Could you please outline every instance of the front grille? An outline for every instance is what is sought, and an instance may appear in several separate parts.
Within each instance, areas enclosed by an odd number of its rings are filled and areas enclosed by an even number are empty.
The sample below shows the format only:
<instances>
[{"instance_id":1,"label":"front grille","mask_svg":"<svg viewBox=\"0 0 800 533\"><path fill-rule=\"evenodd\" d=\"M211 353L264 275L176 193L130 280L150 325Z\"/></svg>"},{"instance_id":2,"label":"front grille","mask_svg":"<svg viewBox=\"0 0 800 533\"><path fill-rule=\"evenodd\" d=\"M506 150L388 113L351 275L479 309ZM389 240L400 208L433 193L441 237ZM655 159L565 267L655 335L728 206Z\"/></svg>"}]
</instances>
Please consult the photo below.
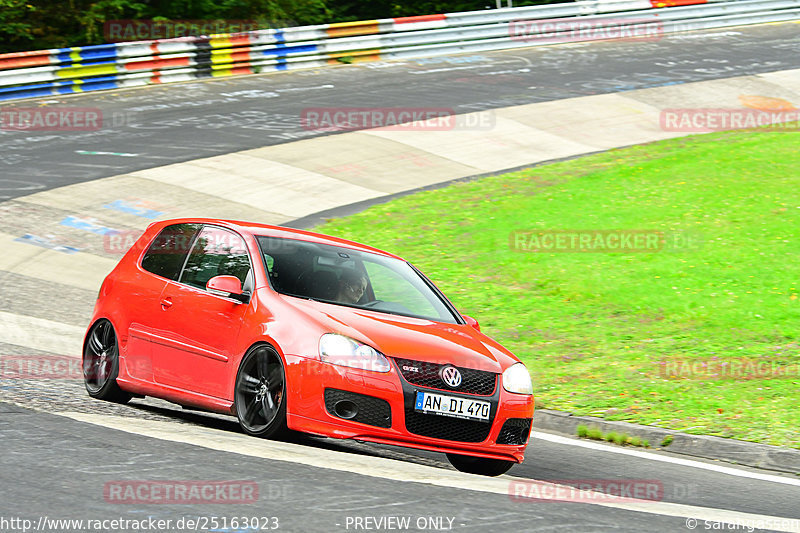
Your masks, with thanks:
<instances>
[{"instance_id":1,"label":"front grille","mask_svg":"<svg viewBox=\"0 0 800 533\"><path fill-rule=\"evenodd\" d=\"M532 419L528 418L512 418L506 420L499 434L497 441L498 444L517 445L522 445L526 443L530 434Z\"/></svg>"},{"instance_id":2,"label":"front grille","mask_svg":"<svg viewBox=\"0 0 800 533\"><path fill-rule=\"evenodd\" d=\"M391 427L391 409L388 401L374 397L341 390L329 388L325 389L324 396L326 409L333 417L342 418L336 414L335 407L336 403L342 401L349 401L353 403L357 406L357 413L355 417L347 419L357 422L383 428L387 428Z\"/></svg>"},{"instance_id":3,"label":"front grille","mask_svg":"<svg viewBox=\"0 0 800 533\"><path fill-rule=\"evenodd\" d=\"M452 441L477 443L485 441L489 435L492 424L487 422L481 422L436 415L418 413L412 409L405 409L405 428L411 433L422 436Z\"/></svg>"},{"instance_id":4,"label":"front grille","mask_svg":"<svg viewBox=\"0 0 800 533\"><path fill-rule=\"evenodd\" d=\"M457 367L462 377L462 382L458 387L452 388L446 385L440 377L440 370L443 365L426 362L395 358L399 370L404 379L413 385L455 392L487 396L491 396L495 390L497 378L496 373L467 368ZM414 368L419 372L407 369Z\"/></svg>"}]
</instances>

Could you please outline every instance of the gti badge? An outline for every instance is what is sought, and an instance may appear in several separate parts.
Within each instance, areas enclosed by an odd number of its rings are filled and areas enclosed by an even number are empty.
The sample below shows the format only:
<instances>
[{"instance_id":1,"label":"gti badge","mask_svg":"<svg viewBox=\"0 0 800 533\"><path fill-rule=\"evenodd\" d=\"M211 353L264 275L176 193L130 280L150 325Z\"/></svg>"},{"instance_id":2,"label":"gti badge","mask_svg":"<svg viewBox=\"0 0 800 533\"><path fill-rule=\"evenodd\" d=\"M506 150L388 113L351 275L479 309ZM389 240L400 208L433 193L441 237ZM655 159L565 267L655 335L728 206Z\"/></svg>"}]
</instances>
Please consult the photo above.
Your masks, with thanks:
<instances>
[{"instance_id":1,"label":"gti badge","mask_svg":"<svg viewBox=\"0 0 800 533\"><path fill-rule=\"evenodd\" d=\"M453 366L444 366L441 371L440 376L443 382L447 385L452 388L456 388L462 383L462 378L461 374L457 368Z\"/></svg>"}]
</instances>

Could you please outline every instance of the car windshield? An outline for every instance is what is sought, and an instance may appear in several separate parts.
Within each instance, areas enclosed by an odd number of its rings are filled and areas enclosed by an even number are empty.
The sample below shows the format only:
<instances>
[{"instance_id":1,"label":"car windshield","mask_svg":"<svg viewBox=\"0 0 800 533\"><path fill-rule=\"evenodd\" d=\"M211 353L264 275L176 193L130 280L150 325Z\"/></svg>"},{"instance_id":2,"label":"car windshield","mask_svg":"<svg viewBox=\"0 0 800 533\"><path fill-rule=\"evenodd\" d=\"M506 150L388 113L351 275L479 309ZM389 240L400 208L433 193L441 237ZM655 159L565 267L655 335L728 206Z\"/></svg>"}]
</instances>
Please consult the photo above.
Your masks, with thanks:
<instances>
[{"instance_id":1,"label":"car windshield","mask_svg":"<svg viewBox=\"0 0 800 533\"><path fill-rule=\"evenodd\" d=\"M349 248L290 239L260 236L258 240L272 288L282 294L364 309L449 323L459 322L444 299L413 267L401 260Z\"/></svg>"}]
</instances>

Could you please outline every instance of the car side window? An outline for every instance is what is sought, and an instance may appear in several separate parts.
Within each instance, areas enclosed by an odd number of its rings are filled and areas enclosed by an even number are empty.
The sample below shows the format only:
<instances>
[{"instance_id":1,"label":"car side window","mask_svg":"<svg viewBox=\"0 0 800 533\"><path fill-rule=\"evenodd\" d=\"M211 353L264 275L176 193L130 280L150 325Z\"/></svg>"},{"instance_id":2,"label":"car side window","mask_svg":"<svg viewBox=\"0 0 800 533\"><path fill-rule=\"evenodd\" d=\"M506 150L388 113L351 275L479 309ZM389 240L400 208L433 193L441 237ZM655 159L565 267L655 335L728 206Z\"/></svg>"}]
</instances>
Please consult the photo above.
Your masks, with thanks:
<instances>
[{"instance_id":1,"label":"car side window","mask_svg":"<svg viewBox=\"0 0 800 533\"><path fill-rule=\"evenodd\" d=\"M246 246L241 236L231 231L213 226L205 226L197 237L181 274L179 281L198 288L205 289L207 282L213 277L221 275L229 275L237 277L245 288L251 268Z\"/></svg>"},{"instance_id":2,"label":"car side window","mask_svg":"<svg viewBox=\"0 0 800 533\"><path fill-rule=\"evenodd\" d=\"M144 270L171 280L177 280L187 254L195 236L200 228L201 224L176 224L165 227L152 242L142 259L141 265Z\"/></svg>"}]
</instances>

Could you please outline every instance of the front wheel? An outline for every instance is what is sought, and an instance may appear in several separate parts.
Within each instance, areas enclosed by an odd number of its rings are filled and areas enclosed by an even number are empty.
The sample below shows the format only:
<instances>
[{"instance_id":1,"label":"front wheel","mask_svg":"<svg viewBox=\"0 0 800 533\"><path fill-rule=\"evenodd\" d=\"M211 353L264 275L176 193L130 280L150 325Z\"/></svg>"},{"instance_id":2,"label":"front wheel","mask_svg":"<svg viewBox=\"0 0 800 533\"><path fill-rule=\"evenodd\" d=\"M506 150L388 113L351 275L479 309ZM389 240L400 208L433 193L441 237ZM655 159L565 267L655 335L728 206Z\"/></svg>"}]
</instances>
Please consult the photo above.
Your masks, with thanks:
<instances>
[{"instance_id":1,"label":"front wheel","mask_svg":"<svg viewBox=\"0 0 800 533\"><path fill-rule=\"evenodd\" d=\"M286 422L286 383L284 366L281 357L271 346L259 345L250 349L243 358L236 378L234 403L236 415L243 430L250 435L267 438L273 438L284 436L288 433Z\"/></svg>"},{"instance_id":2,"label":"front wheel","mask_svg":"<svg viewBox=\"0 0 800 533\"><path fill-rule=\"evenodd\" d=\"M498 476L507 472L516 462L497 459L483 458L446 453L446 456L453 467L462 472L487 476Z\"/></svg>"},{"instance_id":3,"label":"front wheel","mask_svg":"<svg viewBox=\"0 0 800 533\"><path fill-rule=\"evenodd\" d=\"M120 403L127 403L133 396L119 388L116 380L119 370L119 348L115 331L111 322L105 319L101 319L92 327L86 340L83 352L83 373L85 386L89 395L94 398Z\"/></svg>"}]
</instances>

